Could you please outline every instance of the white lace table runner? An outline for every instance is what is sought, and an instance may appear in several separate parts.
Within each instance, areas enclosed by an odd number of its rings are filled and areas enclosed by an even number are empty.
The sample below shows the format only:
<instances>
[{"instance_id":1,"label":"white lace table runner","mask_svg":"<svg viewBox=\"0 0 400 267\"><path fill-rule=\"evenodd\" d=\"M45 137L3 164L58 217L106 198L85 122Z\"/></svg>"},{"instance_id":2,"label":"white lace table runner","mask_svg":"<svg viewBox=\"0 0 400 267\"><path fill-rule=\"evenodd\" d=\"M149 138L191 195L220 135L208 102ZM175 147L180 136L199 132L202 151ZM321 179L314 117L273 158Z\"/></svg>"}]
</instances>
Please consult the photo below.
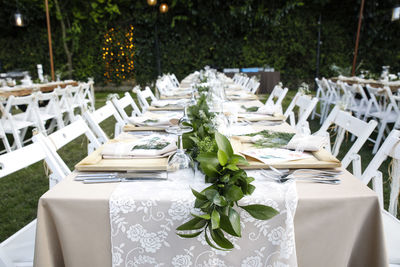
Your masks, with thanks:
<instances>
[{"instance_id":1,"label":"white lace table runner","mask_svg":"<svg viewBox=\"0 0 400 267\"><path fill-rule=\"evenodd\" d=\"M243 199L241 204L263 204L271 206L280 212L271 220L263 221L255 219L239 208L241 218L242 232L241 238L227 236L236 247L231 251L220 251L212 248L205 242L204 233L195 238L185 239L176 235L176 228L191 218L190 212L198 212L193 208L195 199L191 192L190 187L200 190L206 186L199 178L189 181L184 179L176 180L121 183L113 193L109 201L110 211L112 254L112 266L195 266L199 267L212 266L255 266L278 267L297 266L293 220L297 204L297 194L295 182L289 182L281 184L265 181L254 171L248 174L257 179L252 183L257 187L252 195Z\"/></svg>"}]
</instances>

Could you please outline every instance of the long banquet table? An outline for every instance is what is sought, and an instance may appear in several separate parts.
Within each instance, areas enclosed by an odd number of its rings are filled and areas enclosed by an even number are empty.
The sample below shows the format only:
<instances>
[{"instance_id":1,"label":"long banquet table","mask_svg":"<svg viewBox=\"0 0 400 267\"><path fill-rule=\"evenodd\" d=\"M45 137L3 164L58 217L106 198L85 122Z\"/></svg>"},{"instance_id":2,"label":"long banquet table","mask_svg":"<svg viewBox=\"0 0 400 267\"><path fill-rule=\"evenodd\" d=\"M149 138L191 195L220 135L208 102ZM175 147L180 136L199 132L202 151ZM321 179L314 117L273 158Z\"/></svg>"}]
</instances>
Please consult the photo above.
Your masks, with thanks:
<instances>
[{"instance_id":1,"label":"long banquet table","mask_svg":"<svg viewBox=\"0 0 400 267\"><path fill-rule=\"evenodd\" d=\"M298 204L294 220L296 248L298 265L307 267L314 266L334 267L343 266L387 266L387 263L380 208L377 195L347 171L340 177L343 182L339 185L331 185L302 182L297 182ZM34 267L48 266L69 266L74 267L85 266L111 266L112 258L111 250L109 201L111 195L118 185L114 183L102 184L84 184L73 180L75 173L72 173L40 198L38 209L37 232ZM276 131L282 126L273 126ZM174 247L170 247L173 254Z\"/></svg>"}]
</instances>

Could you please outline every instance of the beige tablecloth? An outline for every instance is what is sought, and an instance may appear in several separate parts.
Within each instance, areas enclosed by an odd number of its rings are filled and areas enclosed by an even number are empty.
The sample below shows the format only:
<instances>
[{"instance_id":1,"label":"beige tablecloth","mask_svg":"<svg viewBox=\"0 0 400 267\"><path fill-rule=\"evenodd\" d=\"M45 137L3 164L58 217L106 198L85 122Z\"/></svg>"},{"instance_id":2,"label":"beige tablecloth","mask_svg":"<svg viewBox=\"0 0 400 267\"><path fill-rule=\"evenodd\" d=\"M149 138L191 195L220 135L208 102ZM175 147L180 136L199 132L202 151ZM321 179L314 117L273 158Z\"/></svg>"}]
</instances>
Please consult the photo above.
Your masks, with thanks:
<instances>
[{"instance_id":1,"label":"beige tablecloth","mask_svg":"<svg viewBox=\"0 0 400 267\"><path fill-rule=\"evenodd\" d=\"M376 194L353 176L347 172L342 177L342 185L329 185L313 183L298 182L297 187L299 200L295 218L295 229L296 247L299 266L310 267L334 267L349 266L353 267L382 266L387 266L386 256L380 209ZM42 196L39 202L38 212L37 233L34 267L67 266L76 267L103 266L111 266L111 255L109 209L109 199L117 184L85 184L74 181L71 175Z\"/></svg>"}]
</instances>

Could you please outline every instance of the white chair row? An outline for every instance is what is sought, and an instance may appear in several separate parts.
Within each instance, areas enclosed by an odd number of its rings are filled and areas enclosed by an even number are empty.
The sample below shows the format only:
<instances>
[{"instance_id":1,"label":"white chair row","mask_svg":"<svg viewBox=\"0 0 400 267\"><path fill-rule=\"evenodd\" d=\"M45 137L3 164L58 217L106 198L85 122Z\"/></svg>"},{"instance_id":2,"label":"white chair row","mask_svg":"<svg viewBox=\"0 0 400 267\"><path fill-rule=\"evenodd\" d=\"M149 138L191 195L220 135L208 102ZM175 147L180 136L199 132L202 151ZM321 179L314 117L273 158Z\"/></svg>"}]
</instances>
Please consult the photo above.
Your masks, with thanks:
<instances>
[{"instance_id":1,"label":"white chair row","mask_svg":"<svg viewBox=\"0 0 400 267\"><path fill-rule=\"evenodd\" d=\"M387 124L394 124L393 129L398 129L400 126L400 97L392 93L389 87L380 88L376 88L366 84L366 91L363 88L360 84L347 85L349 84L339 81L335 83L322 77L322 80L316 79L317 89L317 94L320 104L320 113L317 113L317 109L314 109L312 116L312 120L316 116L320 116L320 123L322 124L325 120L332 106L337 105L341 105L343 109L353 112L357 118L362 118L365 122L369 119L378 120L377 135L375 139L370 138L369 140L374 143L373 153L375 154L385 137L385 133L387 134L391 131ZM366 92L367 91L369 96L368 97Z\"/></svg>"},{"instance_id":2,"label":"white chair row","mask_svg":"<svg viewBox=\"0 0 400 267\"><path fill-rule=\"evenodd\" d=\"M22 147L25 143L30 141L25 139L28 129L32 127L39 129L42 133L47 134L52 132L56 129L60 129L74 120L77 112L81 114L85 111L94 109L93 82L81 83L77 86L68 86L65 88L57 88L52 92L47 93L35 92L30 95L18 97L14 96L9 96L5 102L0 104L1 115L0 124L0 136L3 142L6 152L10 152L13 149ZM6 134L11 134L14 142L10 145ZM24 110L21 110L22 106Z\"/></svg>"},{"instance_id":3,"label":"white chair row","mask_svg":"<svg viewBox=\"0 0 400 267\"><path fill-rule=\"evenodd\" d=\"M235 74L232 79L235 83L243 88L243 89L248 91L254 94L256 93L260 85L260 83L261 82L257 81L256 77L249 78L248 76L242 73L235 73Z\"/></svg>"}]
</instances>

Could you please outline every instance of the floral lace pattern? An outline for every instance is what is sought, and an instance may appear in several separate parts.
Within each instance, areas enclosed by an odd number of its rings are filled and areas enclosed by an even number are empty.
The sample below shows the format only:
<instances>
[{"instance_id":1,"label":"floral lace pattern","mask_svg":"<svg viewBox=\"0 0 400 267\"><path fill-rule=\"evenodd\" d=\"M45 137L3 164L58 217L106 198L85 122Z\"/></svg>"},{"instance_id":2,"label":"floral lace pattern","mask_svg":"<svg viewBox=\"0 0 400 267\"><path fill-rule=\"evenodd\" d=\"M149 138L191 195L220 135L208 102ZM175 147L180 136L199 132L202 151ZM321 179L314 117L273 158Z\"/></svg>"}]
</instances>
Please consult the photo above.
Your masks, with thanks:
<instances>
[{"instance_id":1,"label":"floral lace pattern","mask_svg":"<svg viewBox=\"0 0 400 267\"><path fill-rule=\"evenodd\" d=\"M253 170L248 174L256 178L254 182L256 189L252 195L244 198L240 204L263 204L271 206L279 211L279 215L268 221L257 220L250 216L246 211L238 209L240 213L242 226L242 238L227 236L236 247L231 251L221 251L211 248L206 242L203 235L190 239L181 238L176 235L175 228L190 219L190 213L200 213L193 208L195 199L191 192L190 187L200 190L206 186L200 178L190 181L184 179L159 182L145 182L121 183L112 194L109 202L111 230L112 256L112 267L125 266L189 266L204 267L208 266L277 267L297 266L293 220L297 204L297 194L295 182L280 184L266 181Z\"/></svg>"}]
</instances>

